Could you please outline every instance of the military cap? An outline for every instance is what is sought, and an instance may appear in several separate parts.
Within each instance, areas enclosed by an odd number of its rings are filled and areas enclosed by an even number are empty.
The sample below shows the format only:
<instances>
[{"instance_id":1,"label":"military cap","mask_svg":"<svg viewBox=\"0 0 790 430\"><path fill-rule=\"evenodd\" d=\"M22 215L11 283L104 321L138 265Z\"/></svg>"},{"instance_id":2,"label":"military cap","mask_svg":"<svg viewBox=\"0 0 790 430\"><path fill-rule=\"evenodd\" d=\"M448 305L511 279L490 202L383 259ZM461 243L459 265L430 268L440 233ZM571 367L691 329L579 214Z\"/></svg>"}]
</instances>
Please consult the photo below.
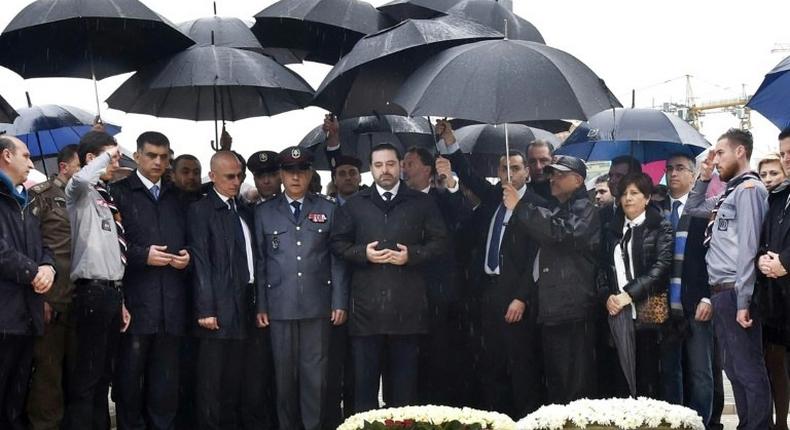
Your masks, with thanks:
<instances>
[{"instance_id":1,"label":"military cap","mask_svg":"<svg viewBox=\"0 0 790 430\"><path fill-rule=\"evenodd\" d=\"M361 170L362 164L361 160L355 157L347 155L341 155L332 160L336 163L332 167L334 169L340 166L345 165L350 165L355 167Z\"/></svg>"},{"instance_id":2,"label":"military cap","mask_svg":"<svg viewBox=\"0 0 790 430\"><path fill-rule=\"evenodd\" d=\"M258 151L251 155L248 160L247 163L249 170L255 175L276 172L280 167L277 153L272 151Z\"/></svg>"},{"instance_id":3,"label":"military cap","mask_svg":"<svg viewBox=\"0 0 790 430\"><path fill-rule=\"evenodd\" d=\"M562 172L573 172L579 174L582 178L586 178L587 170L585 163L580 159L575 157L563 155L556 155L551 164L545 167L545 169L554 170Z\"/></svg>"},{"instance_id":4,"label":"military cap","mask_svg":"<svg viewBox=\"0 0 790 430\"><path fill-rule=\"evenodd\" d=\"M287 148L280 152L279 158L280 169L309 169L312 165L312 154L310 150L293 146Z\"/></svg>"}]
</instances>

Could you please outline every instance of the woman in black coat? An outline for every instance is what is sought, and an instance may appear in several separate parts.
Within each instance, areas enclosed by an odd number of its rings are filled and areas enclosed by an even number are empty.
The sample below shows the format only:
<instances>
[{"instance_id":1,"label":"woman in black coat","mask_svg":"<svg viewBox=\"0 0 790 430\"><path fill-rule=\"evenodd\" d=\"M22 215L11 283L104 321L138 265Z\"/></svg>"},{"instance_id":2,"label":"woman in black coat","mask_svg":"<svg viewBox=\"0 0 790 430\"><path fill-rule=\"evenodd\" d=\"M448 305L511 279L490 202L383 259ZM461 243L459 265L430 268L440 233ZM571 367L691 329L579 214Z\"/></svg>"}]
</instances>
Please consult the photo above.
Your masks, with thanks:
<instances>
[{"instance_id":1,"label":"woman in black coat","mask_svg":"<svg viewBox=\"0 0 790 430\"><path fill-rule=\"evenodd\" d=\"M635 173L624 177L618 185L618 208L613 221L604 233L603 254L604 264L607 274L601 287L607 296L606 307L611 317L623 312L631 313L636 326L636 395L658 398L660 383L660 365L659 361L660 325L640 324L636 318L636 308L652 296L658 296L667 291L673 258L674 236L672 226L650 202L653 186L651 178L643 173Z\"/></svg>"}]
</instances>

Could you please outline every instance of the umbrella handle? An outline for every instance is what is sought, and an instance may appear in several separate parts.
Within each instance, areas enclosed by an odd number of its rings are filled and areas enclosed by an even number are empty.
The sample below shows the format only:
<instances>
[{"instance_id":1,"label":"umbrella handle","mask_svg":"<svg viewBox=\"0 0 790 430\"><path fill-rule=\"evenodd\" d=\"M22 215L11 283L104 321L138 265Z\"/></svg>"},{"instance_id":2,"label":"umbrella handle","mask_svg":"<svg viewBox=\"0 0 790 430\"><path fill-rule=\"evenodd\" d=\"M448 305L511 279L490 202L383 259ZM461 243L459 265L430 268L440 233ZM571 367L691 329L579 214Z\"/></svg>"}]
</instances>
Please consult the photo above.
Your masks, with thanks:
<instances>
[{"instance_id":1,"label":"umbrella handle","mask_svg":"<svg viewBox=\"0 0 790 430\"><path fill-rule=\"evenodd\" d=\"M437 152L437 156L442 154L438 143L438 137L437 137L433 126L432 121L430 116L427 116L427 119L431 133L432 136L434 140L435 148ZM442 174L437 178L441 181L447 180L446 175Z\"/></svg>"}]
</instances>

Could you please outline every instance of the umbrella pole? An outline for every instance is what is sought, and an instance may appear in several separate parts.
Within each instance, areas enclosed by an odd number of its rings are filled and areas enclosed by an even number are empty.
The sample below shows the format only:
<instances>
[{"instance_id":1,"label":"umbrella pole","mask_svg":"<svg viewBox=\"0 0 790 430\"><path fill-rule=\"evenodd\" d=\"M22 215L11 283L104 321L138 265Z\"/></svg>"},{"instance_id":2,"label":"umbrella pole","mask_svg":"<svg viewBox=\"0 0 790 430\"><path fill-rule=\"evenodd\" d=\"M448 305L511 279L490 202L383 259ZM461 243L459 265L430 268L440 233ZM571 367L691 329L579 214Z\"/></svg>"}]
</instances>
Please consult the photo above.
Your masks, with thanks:
<instances>
[{"instance_id":1,"label":"umbrella pole","mask_svg":"<svg viewBox=\"0 0 790 430\"><path fill-rule=\"evenodd\" d=\"M511 179L510 158L509 135L508 130L508 123L504 123L505 139L506 159L507 175L507 179L508 183L511 183Z\"/></svg>"},{"instance_id":2,"label":"umbrella pole","mask_svg":"<svg viewBox=\"0 0 790 430\"><path fill-rule=\"evenodd\" d=\"M40 139L39 132L35 130L35 135L40 155L40 159L42 164L43 172L46 178L49 179L49 175L47 169L44 155L43 150Z\"/></svg>"},{"instance_id":3,"label":"umbrella pole","mask_svg":"<svg viewBox=\"0 0 790 430\"><path fill-rule=\"evenodd\" d=\"M95 100L96 106L97 122L100 122L101 118L101 112L99 96L97 80L95 74L94 57L93 59L92 49L89 50L91 73L92 81L93 81Z\"/></svg>"},{"instance_id":4,"label":"umbrella pole","mask_svg":"<svg viewBox=\"0 0 790 430\"><path fill-rule=\"evenodd\" d=\"M217 114L216 86L213 86L213 100L214 120L215 136L215 140L211 144L211 148L216 151L218 151L219 145L218 123Z\"/></svg>"}]
</instances>

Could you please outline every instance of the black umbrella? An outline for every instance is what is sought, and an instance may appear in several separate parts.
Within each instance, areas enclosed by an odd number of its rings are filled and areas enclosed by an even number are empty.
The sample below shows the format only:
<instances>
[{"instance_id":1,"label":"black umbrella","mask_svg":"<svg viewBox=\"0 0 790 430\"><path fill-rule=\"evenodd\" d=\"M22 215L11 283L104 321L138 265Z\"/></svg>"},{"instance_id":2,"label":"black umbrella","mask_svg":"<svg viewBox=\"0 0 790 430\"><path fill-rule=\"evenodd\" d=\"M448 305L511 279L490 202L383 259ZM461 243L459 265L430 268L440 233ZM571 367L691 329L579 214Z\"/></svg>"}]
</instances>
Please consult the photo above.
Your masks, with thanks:
<instances>
[{"instance_id":1,"label":"black umbrella","mask_svg":"<svg viewBox=\"0 0 790 430\"><path fill-rule=\"evenodd\" d=\"M502 34L476 23L456 17L443 17L433 20L408 20L388 29L362 38L347 55L342 58L328 74L317 91L313 104L324 108L343 118L355 117L377 113L401 114L402 108L389 104L401 83L428 57L449 47L480 40L503 38Z\"/></svg>"},{"instance_id":2,"label":"black umbrella","mask_svg":"<svg viewBox=\"0 0 790 430\"><path fill-rule=\"evenodd\" d=\"M457 129L454 134L462 152L472 154L471 161L477 171L489 177L497 176L500 157L506 152L505 143L505 129L503 125L497 126L486 124L476 124ZM517 150L525 155L527 146L536 139L546 140L557 148L561 142L554 134L548 131L519 124L508 124L508 135L510 150Z\"/></svg>"},{"instance_id":3,"label":"black umbrella","mask_svg":"<svg viewBox=\"0 0 790 430\"><path fill-rule=\"evenodd\" d=\"M394 0L377 8L394 19L400 21L408 19L428 19L443 15L448 10L459 3L464 0Z\"/></svg>"},{"instance_id":4,"label":"black umbrella","mask_svg":"<svg viewBox=\"0 0 790 430\"><path fill-rule=\"evenodd\" d=\"M19 116L19 113L12 107L10 105L1 95L0 97L0 123L9 123L13 122L15 118Z\"/></svg>"},{"instance_id":5,"label":"black umbrella","mask_svg":"<svg viewBox=\"0 0 790 430\"><path fill-rule=\"evenodd\" d=\"M341 149L343 154L354 156L362 161L362 171L369 171L369 156L371 148L383 143L393 143L402 153L413 146L423 147L433 151L435 144L430 125L427 119L419 117L413 118L391 115L370 116L340 120ZM310 131L299 144L300 147L312 149L314 156L314 168L321 170L332 170L325 153L326 146L325 141L326 137L321 125Z\"/></svg>"},{"instance_id":6,"label":"black umbrella","mask_svg":"<svg viewBox=\"0 0 790 430\"><path fill-rule=\"evenodd\" d=\"M364 36L378 31L392 24L391 20L368 3L361 0L280 0L255 15L256 22L252 29L264 46L294 49L307 52L305 59L332 65L337 62L341 56L348 52L358 40Z\"/></svg>"},{"instance_id":7,"label":"black umbrella","mask_svg":"<svg viewBox=\"0 0 790 430\"><path fill-rule=\"evenodd\" d=\"M562 120L539 120L537 121L522 121L511 123L512 124L520 124L535 128L541 129L553 133L560 133L569 131L573 125L571 122ZM459 119L455 118L448 121L451 123L453 129L456 130L469 125L481 124L480 122L463 119Z\"/></svg>"},{"instance_id":8,"label":"black umbrella","mask_svg":"<svg viewBox=\"0 0 790 430\"><path fill-rule=\"evenodd\" d=\"M231 48L208 46L197 46L140 70L116 90L107 100L109 107L127 112L192 120L234 121L257 116L269 116L305 107L313 97L313 90L299 75L268 57L254 52Z\"/></svg>"},{"instance_id":9,"label":"black umbrella","mask_svg":"<svg viewBox=\"0 0 790 430\"><path fill-rule=\"evenodd\" d=\"M496 1L488 0L397 0L380 7L383 12L400 20L411 18L432 18L443 14L456 15L479 23L496 30L512 39L523 40L545 43L544 39L536 27L528 21L514 13Z\"/></svg>"},{"instance_id":10,"label":"black umbrella","mask_svg":"<svg viewBox=\"0 0 790 430\"><path fill-rule=\"evenodd\" d=\"M620 365L626 379L632 397L636 397L636 355L635 328L631 310L631 306L627 306L615 316L608 316L608 321L610 329L617 351Z\"/></svg>"},{"instance_id":11,"label":"black umbrella","mask_svg":"<svg viewBox=\"0 0 790 430\"><path fill-rule=\"evenodd\" d=\"M404 109L409 116L446 116L495 124L524 121L567 119L585 119L602 110L620 105L603 81L578 59L560 50L535 42L505 39L476 42L447 49L428 60L406 80L393 101ZM507 125L505 125L505 149L509 153Z\"/></svg>"},{"instance_id":12,"label":"black umbrella","mask_svg":"<svg viewBox=\"0 0 790 430\"><path fill-rule=\"evenodd\" d=\"M24 78L57 77L99 79L135 70L141 66L184 49L195 43L165 19L137 0L88 1L82 0L37 0L26 7L14 17L0 36L0 64L16 72ZM100 110L98 92L96 88L97 114Z\"/></svg>"},{"instance_id":13,"label":"black umbrella","mask_svg":"<svg viewBox=\"0 0 790 430\"><path fill-rule=\"evenodd\" d=\"M179 29L195 41L198 46L204 46L213 45L221 47L226 47L244 49L268 55L282 64L300 63L306 54L282 48L264 48L254 35L249 25L239 18L214 16L201 18L179 24Z\"/></svg>"}]
</instances>

